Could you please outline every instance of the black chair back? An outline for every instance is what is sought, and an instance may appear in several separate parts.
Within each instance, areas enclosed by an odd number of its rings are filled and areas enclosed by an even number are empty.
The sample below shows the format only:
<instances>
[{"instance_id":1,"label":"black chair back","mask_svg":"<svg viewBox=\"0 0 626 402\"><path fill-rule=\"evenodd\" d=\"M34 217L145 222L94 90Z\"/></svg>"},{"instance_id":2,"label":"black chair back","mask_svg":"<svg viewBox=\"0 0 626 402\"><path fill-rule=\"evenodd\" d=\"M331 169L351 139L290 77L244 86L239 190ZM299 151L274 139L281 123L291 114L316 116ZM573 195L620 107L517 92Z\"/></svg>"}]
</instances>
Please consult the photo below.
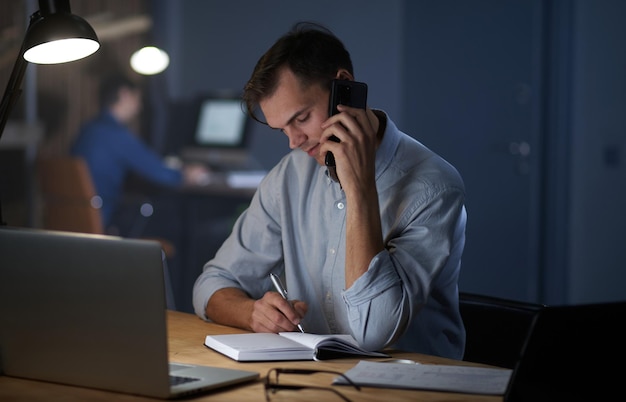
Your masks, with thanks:
<instances>
[{"instance_id":1,"label":"black chair back","mask_svg":"<svg viewBox=\"0 0 626 402\"><path fill-rule=\"evenodd\" d=\"M466 346L463 360L487 364L512 369L520 358L523 346L530 332L534 320L545 305L469 293L460 292L460 310L466 330Z\"/></svg>"}]
</instances>

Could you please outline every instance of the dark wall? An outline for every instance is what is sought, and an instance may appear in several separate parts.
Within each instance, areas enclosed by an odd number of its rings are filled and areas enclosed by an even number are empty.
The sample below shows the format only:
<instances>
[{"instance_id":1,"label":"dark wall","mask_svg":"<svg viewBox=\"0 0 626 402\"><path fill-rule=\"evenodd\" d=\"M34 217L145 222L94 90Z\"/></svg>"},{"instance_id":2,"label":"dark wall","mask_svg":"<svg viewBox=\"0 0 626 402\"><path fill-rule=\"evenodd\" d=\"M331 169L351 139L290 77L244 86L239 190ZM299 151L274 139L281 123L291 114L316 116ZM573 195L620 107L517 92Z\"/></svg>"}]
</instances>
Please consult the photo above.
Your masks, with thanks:
<instances>
[{"instance_id":1,"label":"dark wall","mask_svg":"<svg viewBox=\"0 0 626 402\"><path fill-rule=\"evenodd\" d=\"M578 0L573 15L572 45L571 126L571 148L565 151L571 152L570 179L570 210L571 226L569 231L571 276L568 285L569 290L579 300L626 299L626 231L626 161L624 153L626 149L626 53L622 38L626 38L626 2L619 0L584 1Z\"/></svg>"},{"instance_id":2,"label":"dark wall","mask_svg":"<svg viewBox=\"0 0 626 402\"><path fill-rule=\"evenodd\" d=\"M405 113L414 117L406 122L406 129L418 139L450 161L459 170L465 181L468 220L460 286L463 290L522 300L536 300L542 297L539 253L540 239L537 235L540 216L535 207L541 196L541 143L538 139L541 129L536 123L536 116L543 106L541 73L543 41L539 40L544 18L541 0L512 0L504 2L496 0L468 1L441 0L407 2L405 17L405 65L410 74L406 74Z\"/></svg>"}]
</instances>

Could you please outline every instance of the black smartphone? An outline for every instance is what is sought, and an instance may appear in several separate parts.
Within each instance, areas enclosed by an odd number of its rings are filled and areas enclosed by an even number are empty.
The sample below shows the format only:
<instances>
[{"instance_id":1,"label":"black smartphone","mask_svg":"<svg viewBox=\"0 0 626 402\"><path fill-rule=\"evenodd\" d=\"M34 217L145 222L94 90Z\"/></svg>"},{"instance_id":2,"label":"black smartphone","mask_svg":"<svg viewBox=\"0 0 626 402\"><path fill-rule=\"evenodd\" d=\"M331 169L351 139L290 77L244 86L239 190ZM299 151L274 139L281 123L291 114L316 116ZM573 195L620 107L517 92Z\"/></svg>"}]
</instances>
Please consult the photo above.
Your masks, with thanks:
<instances>
[{"instance_id":1,"label":"black smartphone","mask_svg":"<svg viewBox=\"0 0 626 402\"><path fill-rule=\"evenodd\" d=\"M365 109L367 104L367 84L362 82L346 80L340 80L336 79L332 81L331 86L329 106L329 117L338 113L337 105L340 104L352 107ZM327 152L325 159L326 166L335 167L335 159L331 152ZM336 142L340 142L338 138L331 135L330 139Z\"/></svg>"}]
</instances>

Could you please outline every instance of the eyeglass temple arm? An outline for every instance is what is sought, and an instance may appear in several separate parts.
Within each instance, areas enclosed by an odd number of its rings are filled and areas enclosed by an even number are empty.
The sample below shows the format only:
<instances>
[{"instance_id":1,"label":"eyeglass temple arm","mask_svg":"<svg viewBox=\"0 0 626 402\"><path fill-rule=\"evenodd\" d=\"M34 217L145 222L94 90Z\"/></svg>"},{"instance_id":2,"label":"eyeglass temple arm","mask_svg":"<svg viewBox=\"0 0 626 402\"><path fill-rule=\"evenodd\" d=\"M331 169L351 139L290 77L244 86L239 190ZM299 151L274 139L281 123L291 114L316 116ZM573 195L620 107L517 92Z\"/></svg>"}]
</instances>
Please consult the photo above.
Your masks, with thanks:
<instances>
[{"instance_id":1,"label":"eyeglass temple arm","mask_svg":"<svg viewBox=\"0 0 626 402\"><path fill-rule=\"evenodd\" d=\"M278 375L279 373L292 374L308 374L323 373L327 373L339 375L347 381L351 385L356 389L360 391L361 390L360 386L356 384L349 378L342 373L335 371L330 370L310 369L300 369L283 368L279 369L275 369Z\"/></svg>"},{"instance_id":2,"label":"eyeglass temple arm","mask_svg":"<svg viewBox=\"0 0 626 402\"><path fill-rule=\"evenodd\" d=\"M312 389L330 391L334 393L339 397L346 402L352 402L352 401L334 389L329 387L310 386L304 385L278 384L269 384L265 384L266 389L279 390L293 390Z\"/></svg>"}]
</instances>

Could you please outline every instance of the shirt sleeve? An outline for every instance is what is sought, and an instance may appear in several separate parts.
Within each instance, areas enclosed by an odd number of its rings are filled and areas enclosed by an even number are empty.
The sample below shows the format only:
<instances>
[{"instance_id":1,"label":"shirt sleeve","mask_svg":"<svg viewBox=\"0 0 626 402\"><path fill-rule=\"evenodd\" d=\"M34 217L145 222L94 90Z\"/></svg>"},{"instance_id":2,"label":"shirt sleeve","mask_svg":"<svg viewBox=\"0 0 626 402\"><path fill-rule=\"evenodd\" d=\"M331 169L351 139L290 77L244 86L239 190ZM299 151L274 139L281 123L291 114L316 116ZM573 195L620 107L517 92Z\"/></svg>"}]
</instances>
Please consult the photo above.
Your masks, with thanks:
<instances>
[{"instance_id":1,"label":"shirt sleeve","mask_svg":"<svg viewBox=\"0 0 626 402\"><path fill-rule=\"evenodd\" d=\"M154 183L172 187L181 186L183 178L180 170L169 167L163 163L163 159L156 153L131 133L127 135L119 137L121 142L118 149L123 160L118 161L126 166L129 170L142 177Z\"/></svg>"},{"instance_id":2,"label":"shirt sleeve","mask_svg":"<svg viewBox=\"0 0 626 402\"><path fill-rule=\"evenodd\" d=\"M343 294L353 335L364 347L373 350L381 349L391 344L406 331L407 327L424 307L429 297L430 292L442 271L449 270L458 270L458 262L461 253L453 259L449 259L460 237L464 237L464 222L460 226L460 216L463 210L463 192L454 188L445 188L440 191L432 191L428 197L423 197L417 201L412 209L407 209L404 219L407 223L389 234L385 241L386 248L373 258L366 272ZM456 291L456 283L448 287L449 291Z\"/></svg>"}]
</instances>

